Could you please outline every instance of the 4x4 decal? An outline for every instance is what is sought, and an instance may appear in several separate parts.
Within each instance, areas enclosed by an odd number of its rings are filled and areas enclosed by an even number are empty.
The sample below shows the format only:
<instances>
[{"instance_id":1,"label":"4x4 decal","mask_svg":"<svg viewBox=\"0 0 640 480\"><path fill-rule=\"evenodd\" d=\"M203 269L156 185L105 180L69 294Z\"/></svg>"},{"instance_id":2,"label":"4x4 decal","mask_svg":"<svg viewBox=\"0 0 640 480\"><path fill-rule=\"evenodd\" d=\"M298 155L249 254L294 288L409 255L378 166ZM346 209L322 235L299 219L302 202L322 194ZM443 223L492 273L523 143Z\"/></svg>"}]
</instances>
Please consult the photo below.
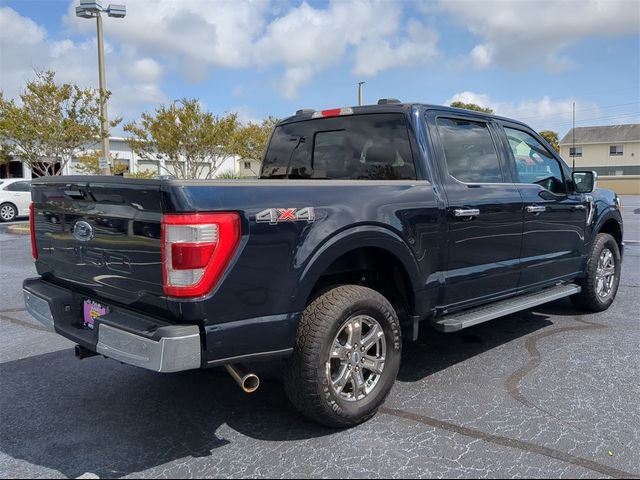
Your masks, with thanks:
<instances>
[{"instance_id":1,"label":"4x4 decal","mask_svg":"<svg viewBox=\"0 0 640 480\"><path fill-rule=\"evenodd\" d=\"M272 208L266 209L256 214L256 223L268 223L272 225L275 225L282 222L295 221L304 221L311 223L315 221L315 212L313 207L305 207L300 209L292 208Z\"/></svg>"}]
</instances>

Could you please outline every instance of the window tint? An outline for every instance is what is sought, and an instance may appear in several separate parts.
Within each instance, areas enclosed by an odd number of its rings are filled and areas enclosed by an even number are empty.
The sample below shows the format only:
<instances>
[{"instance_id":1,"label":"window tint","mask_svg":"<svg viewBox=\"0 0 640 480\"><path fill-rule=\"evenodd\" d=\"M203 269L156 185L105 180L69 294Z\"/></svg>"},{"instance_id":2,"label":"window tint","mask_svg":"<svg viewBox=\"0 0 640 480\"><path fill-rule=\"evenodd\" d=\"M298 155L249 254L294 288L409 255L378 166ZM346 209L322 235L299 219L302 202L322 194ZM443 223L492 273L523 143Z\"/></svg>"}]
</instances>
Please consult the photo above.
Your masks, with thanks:
<instances>
[{"instance_id":1,"label":"window tint","mask_svg":"<svg viewBox=\"0 0 640 480\"><path fill-rule=\"evenodd\" d=\"M25 192L29 192L30 190L30 182L26 181L21 181L23 182L15 182L11 183L5 187L5 190L8 191Z\"/></svg>"},{"instance_id":2,"label":"window tint","mask_svg":"<svg viewBox=\"0 0 640 480\"><path fill-rule=\"evenodd\" d=\"M282 125L276 128L264 158L261 178L341 179L384 180L417 179L410 147L406 123L403 114L370 114L368 115L353 115L310 120Z\"/></svg>"},{"instance_id":3,"label":"window tint","mask_svg":"<svg viewBox=\"0 0 640 480\"><path fill-rule=\"evenodd\" d=\"M505 127L505 131L510 146L514 156L520 183L524 183L537 184L554 193L566 193L563 178L562 171L559 163L547 149L536 139L531 135L525 132Z\"/></svg>"},{"instance_id":4,"label":"window tint","mask_svg":"<svg viewBox=\"0 0 640 480\"><path fill-rule=\"evenodd\" d=\"M502 173L496 149L487 124L483 123L457 119L437 118L437 125L438 131L443 146L448 170L450 175L460 181L468 183L499 183L503 181Z\"/></svg>"}]
</instances>

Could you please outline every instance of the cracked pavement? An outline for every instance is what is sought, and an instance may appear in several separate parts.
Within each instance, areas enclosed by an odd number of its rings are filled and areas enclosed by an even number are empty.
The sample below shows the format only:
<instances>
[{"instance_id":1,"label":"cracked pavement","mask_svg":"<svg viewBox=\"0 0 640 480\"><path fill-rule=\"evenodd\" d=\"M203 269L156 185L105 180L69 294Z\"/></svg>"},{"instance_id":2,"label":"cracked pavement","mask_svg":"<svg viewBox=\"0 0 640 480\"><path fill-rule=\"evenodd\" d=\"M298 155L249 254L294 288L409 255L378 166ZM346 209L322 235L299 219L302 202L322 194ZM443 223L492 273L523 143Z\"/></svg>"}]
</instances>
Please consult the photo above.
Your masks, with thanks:
<instances>
[{"instance_id":1,"label":"cracked pavement","mask_svg":"<svg viewBox=\"0 0 640 480\"><path fill-rule=\"evenodd\" d=\"M29 236L8 235L0 228L0 476L65 478L146 477L186 478L205 477L523 477L591 478L640 476L640 241L627 244L619 296L609 311L592 315L576 311L566 299L449 335L423 329L417 343L405 343L399 378L380 414L363 425L343 432L319 427L298 414L288 403L281 384L267 375L259 391L248 397L222 370L198 371L160 375L99 357L76 361L72 343L45 330L22 309L21 280L35 273L30 257ZM626 238L640 238L640 197L623 198Z\"/></svg>"}]
</instances>

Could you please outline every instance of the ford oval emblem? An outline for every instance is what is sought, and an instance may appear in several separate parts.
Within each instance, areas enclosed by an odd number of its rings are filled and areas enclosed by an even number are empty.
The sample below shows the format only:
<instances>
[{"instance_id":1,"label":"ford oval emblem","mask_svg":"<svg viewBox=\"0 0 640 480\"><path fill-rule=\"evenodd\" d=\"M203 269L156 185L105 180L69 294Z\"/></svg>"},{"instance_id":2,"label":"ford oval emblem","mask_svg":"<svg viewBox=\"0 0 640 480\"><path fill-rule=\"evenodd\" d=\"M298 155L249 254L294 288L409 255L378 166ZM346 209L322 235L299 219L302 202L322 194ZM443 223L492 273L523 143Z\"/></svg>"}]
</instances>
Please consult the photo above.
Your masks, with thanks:
<instances>
[{"instance_id":1,"label":"ford oval emblem","mask_svg":"<svg viewBox=\"0 0 640 480\"><path fill-rule=\"evenodd\" d=\"M80 241L90 241L93 237L93 228L88 222L84 221L77 221L73 227L72 233L75 238Z\"/></svg>"}]
</instances>

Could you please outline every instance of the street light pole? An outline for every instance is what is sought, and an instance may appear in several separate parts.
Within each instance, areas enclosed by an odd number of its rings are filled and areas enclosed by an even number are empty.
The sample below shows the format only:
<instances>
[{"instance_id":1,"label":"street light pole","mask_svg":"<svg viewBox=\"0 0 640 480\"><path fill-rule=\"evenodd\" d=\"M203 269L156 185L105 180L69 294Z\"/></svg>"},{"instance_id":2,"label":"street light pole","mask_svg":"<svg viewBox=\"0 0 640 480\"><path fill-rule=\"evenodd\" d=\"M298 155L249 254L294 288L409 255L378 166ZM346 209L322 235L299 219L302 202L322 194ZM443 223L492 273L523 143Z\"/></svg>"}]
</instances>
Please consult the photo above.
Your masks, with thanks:
<instances>
[{"instance_id":1,"label":"street light pole","mask_svg":"<svg viewBox=\"0 0 640 480\"><path fill-rule=\"evenodd\" d=\"M100 170L102 175L111 175L110 162L109 133L109 129L107 109L107 99L106 78L104 56L103 30L101 12L105 12L109 17L124 18L126 14L126 7L123 5L109 5L106 9L102 7L101 2L94 0L80 0L80 6L76 7L76 16L88 19L95 17L97 22L98 66L99 72L100 120L101 126L100 130L101 140L101 162L99 161Z\"/></svg>"},{"instance_id":2,"label":"street light pole","mask_svg":"<svg viewBox=\"0 0 640 480\"><path fill-rule=\"evenodd\" d=\"M99 78L100 102L101 128L101 134L102 156L107 166L100 170L103 175L111 175L110 160L109 129L107 107L107 97L105 68L104 57L104 48L103 37L102 18L99 12L96 14L97 26L98 58Z\"/></svg>"}]
</instances>

